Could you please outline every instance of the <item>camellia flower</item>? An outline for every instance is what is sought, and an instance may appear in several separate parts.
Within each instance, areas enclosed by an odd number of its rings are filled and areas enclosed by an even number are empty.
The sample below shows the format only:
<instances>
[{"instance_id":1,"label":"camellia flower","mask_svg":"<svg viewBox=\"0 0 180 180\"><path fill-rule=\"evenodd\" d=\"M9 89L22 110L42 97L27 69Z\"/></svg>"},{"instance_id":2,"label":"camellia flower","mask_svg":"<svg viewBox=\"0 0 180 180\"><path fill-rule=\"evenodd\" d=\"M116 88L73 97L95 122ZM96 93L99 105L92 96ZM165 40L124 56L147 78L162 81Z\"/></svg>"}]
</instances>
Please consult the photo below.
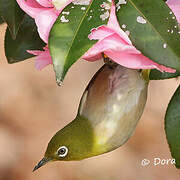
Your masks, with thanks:
<instances>
[{"instance_id":1,"label":"camellia flower","mask_svg":"<svg viewBox=\"0 0 180 180\"><path fill-rule=\"evenodd\" d=\"M145 56L138 50L134 47L128 36L120 27L116 17L115 10L116 9L114 3L112 3L111 11L109 20L107 25L103 25L97 28L92 30L90 36L89 34L89 39L99 40L98 42L83 55L82 58L89 61L95 61L101 59L103 53L105 54L114 61L119 64L126 67L136 69L153 69L155 68L161 71L164 71L174 73L175 70L156 63L151 60ZM37 25L40 36L43 40L47 43L50 30L52 28L53 24L60 13L65 6L69 4L73 0L36 0L38 1L32 0L17 0L18 3L23 10L32 17L34 18ZM27 51L32 54L37 55L36 60L35 67L40 70L49 64L52 64L52 60L47 46L43 51ZM179 22L180 22L178 18L180 14L180 7L176 0L169 0L167 3L175 14Z\"/></svg>"},{"instance_id":2,"label":"camellia flower","mask_svg":"<svg viewBox=\"0 0 180 180\"><path fill-rule=\"evenodd\" d=\"M38 28L38 31L41 38L45 43L48 43L48 39L49 33L55 21L60 13L68 4L72 2L72 0L16 0L20 7L30 16L35 19L35 22Z\"/></svg>"},{"instance_id":3,"label":"camellia flower","mask_svg":"<svg viewBox=\"0 0 180 180\"><path fill-rule=\"evenodd\" d=\"M120 27L117 20L115 12L116 9L114 3L111 8L111 12L109 20L107 26L101 26L97 29L93 29L90 35L89 34L89 39L100 40L82 57L87 60L92 61L96 60L101 54L102 52L115 62L121 65L129 68L138 69L153 69L155 68L161 71L164 71L173 73L176 71L174 70L166 67L162 65L160 65L154 62L145 56L138 50L133 46L128 36Z\"/></svg>"}]
</instances>

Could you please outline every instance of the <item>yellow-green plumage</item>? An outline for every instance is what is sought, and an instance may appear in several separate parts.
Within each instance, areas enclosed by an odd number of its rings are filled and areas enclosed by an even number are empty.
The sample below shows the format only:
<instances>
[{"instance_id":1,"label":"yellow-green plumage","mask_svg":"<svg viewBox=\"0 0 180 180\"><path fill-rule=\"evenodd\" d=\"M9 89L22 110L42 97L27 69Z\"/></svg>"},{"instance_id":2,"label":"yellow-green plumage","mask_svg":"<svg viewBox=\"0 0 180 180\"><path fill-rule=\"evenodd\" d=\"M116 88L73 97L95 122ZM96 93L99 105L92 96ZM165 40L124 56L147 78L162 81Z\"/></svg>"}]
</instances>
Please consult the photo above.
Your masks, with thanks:
<instances>
[{"instance_id":1,"label":"yellow-green plumage","mask_svg":"<svg viewBox=\"0 0 180 180\"><path fill-rule=\"evenodd\" d=\"M77 116L73 121L55 134L49 143L44 157L36 167L34 170L38 169L41 166L50 161L61 160L59 161L79 160L98 155L114 150L126 142L132 134L143 112L147 97L147 89L148 83L143 73L138 70L134 70L123 67L119 65L112 66L108 65L104 65L94 76L87 87L82 96ZM65 157L60 156L58 149L65 146L67 153Z\"/></svg>"}]
</instances>

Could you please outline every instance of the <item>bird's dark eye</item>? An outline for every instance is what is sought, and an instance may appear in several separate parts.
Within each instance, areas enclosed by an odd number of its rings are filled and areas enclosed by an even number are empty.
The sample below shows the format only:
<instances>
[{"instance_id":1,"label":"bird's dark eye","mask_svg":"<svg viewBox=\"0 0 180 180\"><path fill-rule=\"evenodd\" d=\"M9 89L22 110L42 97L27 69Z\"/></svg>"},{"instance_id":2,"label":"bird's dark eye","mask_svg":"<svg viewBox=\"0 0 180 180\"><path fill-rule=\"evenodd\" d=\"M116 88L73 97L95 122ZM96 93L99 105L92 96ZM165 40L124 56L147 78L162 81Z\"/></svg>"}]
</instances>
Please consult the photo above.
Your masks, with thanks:
<instances>
[{"instance_id":1,"label":"bird's dark eye","mask_svg":"<svg viewBox=\"0 0 180 180\"><path fill-rule=\"evenodd\" d=\"M58 156L61 157L65 157L66 156L68 152L68 148L65 146L61 146L57 151Z\"/></svg>"}]
</instances>

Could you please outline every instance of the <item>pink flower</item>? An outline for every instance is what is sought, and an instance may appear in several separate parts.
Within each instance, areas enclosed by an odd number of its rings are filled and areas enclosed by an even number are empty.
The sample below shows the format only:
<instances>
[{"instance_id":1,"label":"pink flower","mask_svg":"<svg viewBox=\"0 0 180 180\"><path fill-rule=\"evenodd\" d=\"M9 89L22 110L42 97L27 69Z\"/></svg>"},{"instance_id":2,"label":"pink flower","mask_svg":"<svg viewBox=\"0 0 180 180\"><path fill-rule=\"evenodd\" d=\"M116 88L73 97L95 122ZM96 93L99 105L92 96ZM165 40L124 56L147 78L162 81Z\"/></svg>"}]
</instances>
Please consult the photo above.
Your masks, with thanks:
<instances>
[{"instance_id":1,"label":"pink flower","mask_svg":"<svg viewBox=\"0 0 180 180\"><path fill-rule=\"evenodd\" d=\"M119 64L128 68L137 69L153 69L155 68L161 71L164 71L173 73L176 71L174 70L166 67L162 65L160 65L154 62L145 56L138 50L133 46L128 36L120 27L117 20L115 12L115 5L113 4L111 8L111 11L109 20L107 26L100 26L99 28L95 29L92 30L90 36L89 34L89 39L100 40L82 57L85 59L91 61L93 61L97 59L97 57L101 56L102 51L105 54L114 61Z\"/></svg>"},{"instance_id":2,"label":"pink flower","mask_svg":"<svg viewBox=\"0 0 180 180\"><path fill-rule=\"evenodd\" d=\"M16 0L20 7L30 16L35 19L36 25L37 25L39 34L41 38L44 42L48 43L48 39L49 33L55 21L60 13L64 8L66 6L73 1L71 0Z\"/></svg>"},{"instance_id":3,"label":"pink flower","mask_svg":"<svg viewBox=\"0 0 180 180\"><path fill-rule=\"evenodd\" d=\"M138 69L153 69L155 68L161 71L164 71L173 73L176 71L174 70L158 64L146 57L138 50L133 46L128 36L120 27L117 20L115 12L115 6L113 3L111 10L109 21L107 25L108 26L104 25L92 30L91 34L89 36L90 39L94 39L99 41L95 45L86 52L82 58L89 61L93 61L101 59L101 53L104 53L114 61L121 65L129 68ZM28 1L22 0L17 0L21 8L32 17L34 18L38 27L38 30L41 38L46 42L48 41L49 32L54 22L64 7L73 0L60 0L68 2L62 7L58 10L54 8L53 2L57 0L26 0ZM37 55L36 62L36 68L41 69L47 65L52 64L52 60L48 50L46 47L43 51L27 51L32 54ZM180 10L178 3L175 3L175 0L169 0L167 5L173 4L174 7L172 9L177 17L178 17ZM43 62L43 57L44 59L45 62Z\"/></svg>"}]
</instances>

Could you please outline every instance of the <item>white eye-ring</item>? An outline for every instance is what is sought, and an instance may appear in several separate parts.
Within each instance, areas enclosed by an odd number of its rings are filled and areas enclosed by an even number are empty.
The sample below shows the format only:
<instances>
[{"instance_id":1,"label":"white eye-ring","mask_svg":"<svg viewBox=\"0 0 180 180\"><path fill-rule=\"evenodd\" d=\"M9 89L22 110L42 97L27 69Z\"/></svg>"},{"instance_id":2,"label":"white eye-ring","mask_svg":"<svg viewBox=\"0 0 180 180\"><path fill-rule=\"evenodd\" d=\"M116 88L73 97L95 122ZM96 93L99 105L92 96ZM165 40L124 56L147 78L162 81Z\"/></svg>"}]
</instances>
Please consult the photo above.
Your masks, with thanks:
<instances>
[{"instance_id":1,"label":"white eye-ring","mask_svg":"<svg viewBox=\"0 0 180 180\"><path fill-rule=\"evenodd\" d=\"M65 157L68 153L68 148L65 146L61 146L57 151L58 156L61 157Z\"/></svg>"}]
</instances>

